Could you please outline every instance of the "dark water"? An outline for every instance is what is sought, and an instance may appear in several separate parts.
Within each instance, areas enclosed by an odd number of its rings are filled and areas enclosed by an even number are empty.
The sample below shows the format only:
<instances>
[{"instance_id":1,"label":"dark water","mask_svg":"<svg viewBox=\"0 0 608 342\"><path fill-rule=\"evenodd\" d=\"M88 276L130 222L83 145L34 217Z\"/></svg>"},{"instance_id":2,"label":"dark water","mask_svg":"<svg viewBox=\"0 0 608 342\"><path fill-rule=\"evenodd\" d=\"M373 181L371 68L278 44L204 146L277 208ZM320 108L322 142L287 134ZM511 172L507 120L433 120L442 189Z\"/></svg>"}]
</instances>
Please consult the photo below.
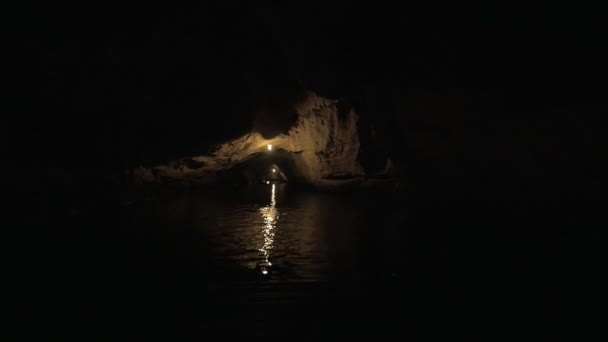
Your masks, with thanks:
<instances>
[{"instance_id":1,"label":"dark water","mask_svg":"<svg viewBox=\"0 0 608 342\"><path fill-rule=\"evenodd\" d=\"M41 241L36 266L41 271L29 285L44 309L38 312L45 328L59 336L67 336L75 329L89 337L100 336L111 338L123 330L148 336L184 334L201 337L220 336L341 337L405 335L409 336L452 335L457 332L492 336L519 335L531 331L560 330L569 319L570 307L580 307L584 292L573 293L571 283L590 284L591 251L571 230L566 210L529 208L483 198L456 201L426 200L406 194L371 193L331 194L295 190L285 183L233 189L224 188L149 198L125 207L100 207L92 214L58 219L63 228L52 231L54 239Z\"/></svg>"},{"instance_id":2,"label":"dark water","mask_svg":"<svg viewBox=\"0 0 608 342\"><path fill-rule=\"evenodd\" d=\"M200 253L217 281L236 279L263 279L277 281L325 281L358 280L369 276L379 269L391 273L384 255L377 255L379 246L385 252L391 250L391 241L395 242L381 226L387 217L395 214L383 209L381 194L371 198L364 196L344 196L311 192L294 191L286 184L269 184L260 186L230 190L216 190L151 202L138 210L135 220L166 229L184 230L198 237ZM190 243L184 252L197 255L197 246ZM369 226L369 222L375 223L377 227ZM384 246L376 245L385 242Z\"/></svg>"},{"instance_id":3,"label":"dark water","mask_svg":"<svg viewBox=\"0 0 608 342\"><path fill-rule=\"evenodd\" d=\"M383 194L328 194L290 189L288 184L270 184L257 187L209 190L202 192L150 198L123 209L119 217L97 217L97 232L81 229L91 227L94 220L75 223L74 229L86 236L78 254L87 256L76 260L66 253L66 278L78 278L60 290L69 293L71 307L87 314L65 319L78 321L88 331L142 331L147 335L155 335L157 330L172 337L175 333L207 337L219 334L223 336L326 336L330 332L339 336L354 336L363 330L371 332L389 323L395 328L402 315L391 321L392 310L400 307L402 302L395 295L404 278L405 243L404 210L389 206ZM83 322L81 317L94 317ZM90 298L85 303L79 298Z\"/></svg>"}]
</instances>

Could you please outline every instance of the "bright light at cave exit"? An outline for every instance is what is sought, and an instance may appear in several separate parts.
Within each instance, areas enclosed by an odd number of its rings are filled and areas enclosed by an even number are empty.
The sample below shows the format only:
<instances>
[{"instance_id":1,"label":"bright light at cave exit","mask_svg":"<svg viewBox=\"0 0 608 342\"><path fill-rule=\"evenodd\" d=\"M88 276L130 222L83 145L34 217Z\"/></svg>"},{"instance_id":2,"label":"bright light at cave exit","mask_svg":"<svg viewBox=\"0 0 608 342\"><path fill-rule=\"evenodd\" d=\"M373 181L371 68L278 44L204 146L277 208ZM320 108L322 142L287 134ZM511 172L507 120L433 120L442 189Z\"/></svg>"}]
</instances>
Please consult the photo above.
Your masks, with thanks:
<instances>
[{"instance_id":1,"label":"bright light at cave exit","mask_svg":"<svg viewBox=\"0 0 608 342\"><path fill-rule=\"evenodd\" d=\"M264 221L263 229L264 241L263 246L259 250L263 255L265 264L268 266L272 265L270 261L270 252L273 247L275 230L276 226L279 216L278 212L276 208L276 199L275 195L276 189L276 185L273 183L271 193L271 201L269 206L264 207L260 209L261 214ZM262 272L263 274L267 274L267 269L266 271L263 267Z\"/></svg>"},{"instance_id":2,"label":"bright light at cave exit","mask_svg":"<svg viewBox=\"0 0 608 342\"><path fill-rule=\"evenodd\" d=\"M268 144L267 147L267 148L270 152L272 149L272 144Z\"/></svg>"}]
</instances>

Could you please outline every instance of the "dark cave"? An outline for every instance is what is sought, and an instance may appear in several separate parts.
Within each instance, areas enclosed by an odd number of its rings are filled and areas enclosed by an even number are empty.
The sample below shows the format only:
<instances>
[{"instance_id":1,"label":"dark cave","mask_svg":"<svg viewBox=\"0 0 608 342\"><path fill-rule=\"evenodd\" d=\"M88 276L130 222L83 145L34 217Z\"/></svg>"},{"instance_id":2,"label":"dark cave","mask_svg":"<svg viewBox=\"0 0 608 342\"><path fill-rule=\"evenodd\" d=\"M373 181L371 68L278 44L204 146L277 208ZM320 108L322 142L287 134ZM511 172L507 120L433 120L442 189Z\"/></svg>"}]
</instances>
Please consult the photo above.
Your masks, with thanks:
<instances>
[{"instance_id":1,"label":"dark cave","mask_svg":"<svg viewBox=\"0 0 608 342\"><path fill-rule=\"evenodd\" d=\"M291 179L298 183L299 179L303 184L302 176L298 174L298 170L293 161L293 158L290 152L279 149L274 150L272 154L268 153L260 153L252 155L246 160L225 171L221 172L218 176L218 183L235 186L258 184L265 184L267 181L275 183L286 183Z\"/></svg>"},{"instance_id":2,"label":"dark cave","mask_svg":"<svg viewBox=\"0 0 608 342\"><path fill-rule=\"evenodd\" d=\"M492 4L474 6L455 4L440 8L424 4L288 3L257 2L249 4L213 2L195 5L102 6L49 4L14 10L10 27L16 46L9 48L7 110L2 122L7 176L3 177L17 224L6 226L19 236L9 254L17 285L20 332L51 338L111 338L133 336L178 338L249 337L446 337L479 335L488 338L571 335L579 339L600 326L597 310L603 178L602 114L606 112L605 89L606 67L600 11L553 6L506 9Z\"/></svg>"}]
</instances>

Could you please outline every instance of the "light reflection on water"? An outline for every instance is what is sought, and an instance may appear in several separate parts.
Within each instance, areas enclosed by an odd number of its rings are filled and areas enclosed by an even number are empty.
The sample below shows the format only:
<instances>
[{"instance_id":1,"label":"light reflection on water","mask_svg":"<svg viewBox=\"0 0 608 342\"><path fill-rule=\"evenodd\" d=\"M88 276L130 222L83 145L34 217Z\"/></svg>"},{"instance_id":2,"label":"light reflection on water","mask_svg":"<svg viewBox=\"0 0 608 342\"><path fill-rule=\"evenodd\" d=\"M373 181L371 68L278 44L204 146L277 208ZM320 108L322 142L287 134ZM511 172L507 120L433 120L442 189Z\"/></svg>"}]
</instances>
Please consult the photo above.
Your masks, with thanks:
<instances>
[{"instance_id":1,"label":"light reflection on water","mask_svg":"<svg viewBox=\"0 0 608 342\"><path fill-rule=\"evenodd\" d=\"M192 250L188 253L201 255L201 262L210 265L210 269L220 277L235 277L265 275L278 280L284 279L321 280L328 277L339 278L358 277L359 273L368 271L378 258L378 249L384 254L387 248L375 248L395 239L385 240L379 233L379 225L384 219L383 210L371 213L371 206L380 207L376 200L338 196L309 192L289 191L287 184L265 184L231 191L219 189L185 195L153 203L150 207L141 212L143 219L150 220L149 226L163 227L180 233L179 242Z\"/></svg>"},{"instance_id":2,"label":"light reflection on water","mask_svg":"<svg viewBox=\"0 0 608 342\"><path fill-rule=\"evenodd\" d=\"M339 233L341 229L352 230L352 213L349 207L331 197L312 193L289 192L286 184L271 184L255 188L251 188L239 193L219 193L213 202L208 205L201 204L201 212L206 212L207 219L198 223L205 231L210 242L209 252L213 260L219 265L236 264L246 271L272 277L272 279L308 279L312 280L324 278L329 267L349 260L348 265L352 264L351 259L345 256L353 248L352 233Z\"/></svg>"},{"instance_id":3,"label":"light reflection on water","mask_svg":"<svg viewBox=\"0 0 608 342\"><path fill-rule=\"evenodd\" d=\"M273 247L274 237L276 227L279 217L279 213L276 207L276 184L272 184L271 196L271 200L270 205L262 208L260 210L264 222L263 231L264 241L262 246L260 249L264 256L265 265L262 265L262 273L267 275L268 271L264 266L272 266L270 259L270 253Z\"/></svg>"}]
</instances>

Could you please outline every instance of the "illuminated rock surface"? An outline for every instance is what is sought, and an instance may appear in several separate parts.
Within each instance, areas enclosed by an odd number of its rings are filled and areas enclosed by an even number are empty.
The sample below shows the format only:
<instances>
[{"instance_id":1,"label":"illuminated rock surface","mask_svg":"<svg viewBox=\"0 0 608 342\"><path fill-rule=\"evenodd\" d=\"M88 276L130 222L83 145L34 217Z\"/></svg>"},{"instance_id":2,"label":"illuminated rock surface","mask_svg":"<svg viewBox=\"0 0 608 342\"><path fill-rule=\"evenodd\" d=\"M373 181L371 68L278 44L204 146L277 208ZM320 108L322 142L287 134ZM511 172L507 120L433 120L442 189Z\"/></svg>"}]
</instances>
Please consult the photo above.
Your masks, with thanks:
<instances>
[{"instance_id":1,"label":"illuminated rock surface","mask_svg":"<svg viewBox=\"0 0 608 342\"><path fill-rule=\"evenodd\" d=\"M189 157L148 168L140 167L135 170L136 179L143 184L171 182L192 185L215 182L217 172L225 171L262 153L270 154L285 151L289 152L295 166L296 178L313 185L322 186L330 186L336 183L354 182L364 173L358 159L360 143L357 127L358 116L353 109L338 100L330 100L310 93L305 100L295 106L298 117L296 124L289 129L287 134L280 134L270 139L266 139L258 132L253 131L233 140L221 144L211 154ZM272 151L268 151L268 144L272 144Z\"/></svg>"}]
</instances>

